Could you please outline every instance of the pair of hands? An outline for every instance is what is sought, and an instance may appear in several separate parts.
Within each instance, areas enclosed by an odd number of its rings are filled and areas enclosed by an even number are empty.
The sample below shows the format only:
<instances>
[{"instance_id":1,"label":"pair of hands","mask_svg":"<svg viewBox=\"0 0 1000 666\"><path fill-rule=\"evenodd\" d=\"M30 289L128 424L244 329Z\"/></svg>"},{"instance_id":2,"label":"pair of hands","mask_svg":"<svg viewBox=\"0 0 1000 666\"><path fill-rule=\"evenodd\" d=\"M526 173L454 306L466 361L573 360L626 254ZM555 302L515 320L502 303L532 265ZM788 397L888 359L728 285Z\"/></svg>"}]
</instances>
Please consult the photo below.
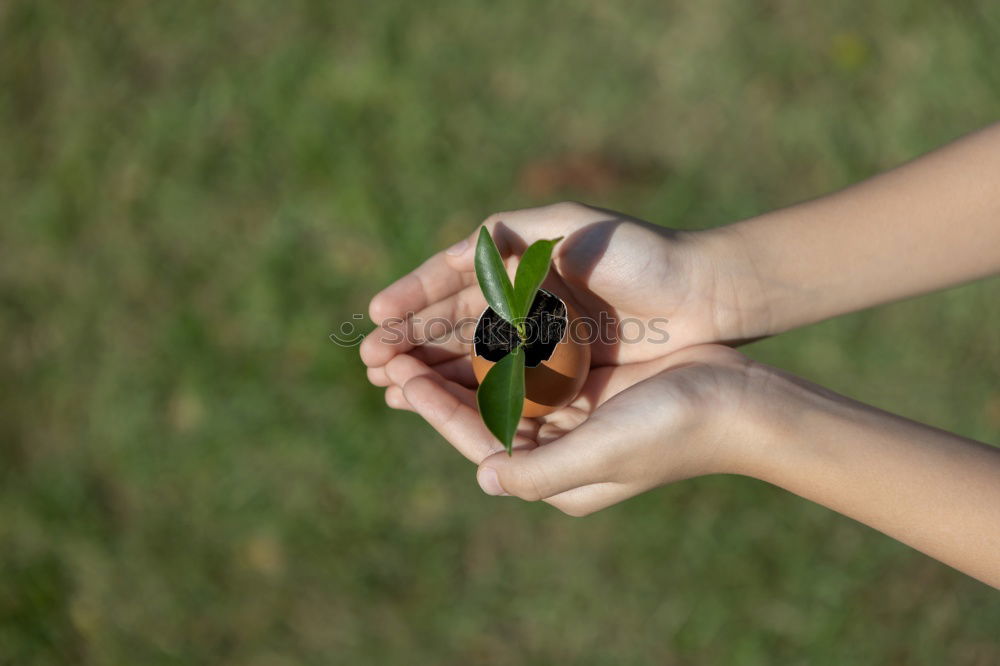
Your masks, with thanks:
<instances>
[{"instance_id":1,"label":"pair of hands","mask_svg":"<svg viewBox=\"0 0 1000 666\"><path fill-rule=\"evenodd\" d=\"M521 252L534 240L562 236L546 286L592 321L607 312L620 322L619 333L592 346L592 369L583 391L572 404L545 417L523 420L512 458L487 431L475 406L467 330L456 336L444 330L472 326L486 305L473 272L475 235L439 254L374 297L369 310L378 327L360 346L372 382L385 388L389 406L418 412L462 453L479 465L478 479L485 492L546 501L572 515L586 515L656 486L686 477L722 472L745 474L772 483L873 527L994 586L1000 586L1000 535L995 508L1000 502L1000 450L869 407L743 357L725 344L769 335L856 310L993 275L1000 271L1000 178L1000 126L993 125L913 161L834 194L704 232L677 233L605 210L570 204L499 214L485 222L512 268ZM659 334L664 317L669 340Z\"/></svg>"},{"instance_id":2,"label":"pair of hands","mask_svg":"<svg viewBox=\"0 0 1000 666\"><path fill-rule=\"evenodd\" d=\"M715 343L758 337L767 331L767 313L751 306L757 286L752 266L733 244L709 233L677 233L619 214L574 203L561 204L494 215L485 222L512 270L520 253L535 240L563 236L544 286L563 297L582 315L598 321L603 311L631 329L606 336L593 347L591 372L581 393L571 404L545 417L521 420L512 457L483 425L476 406L468 336L455 335L460 327L472 324L487 306L474 276L475 232L383 290L371 300L370 315L378 327L359 348L371 382L384 388L388 406L417 412L466 457L478 465L477 479L484 492L545 501L570 515L583 516L665 483L698 475L735 471L752 435L744 420L753 413L770 373L729 347ZM650 324L667 318L666 335L650 333Z\"/></svg>"}]
</instances>

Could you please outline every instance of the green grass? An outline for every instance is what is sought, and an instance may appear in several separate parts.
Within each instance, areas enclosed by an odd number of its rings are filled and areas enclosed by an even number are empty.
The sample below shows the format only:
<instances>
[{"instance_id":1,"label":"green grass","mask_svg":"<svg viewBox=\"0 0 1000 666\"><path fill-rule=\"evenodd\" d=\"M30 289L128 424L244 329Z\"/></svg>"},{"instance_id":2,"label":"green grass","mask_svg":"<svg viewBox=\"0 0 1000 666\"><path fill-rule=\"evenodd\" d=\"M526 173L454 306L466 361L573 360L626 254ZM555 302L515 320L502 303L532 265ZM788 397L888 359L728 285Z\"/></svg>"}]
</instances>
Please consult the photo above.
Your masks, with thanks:
<instances>
[{"instance_id":1,"label":"green grass","mask_svg":"<svg viewBox=\"0 0 1000 666\"><path fill-rule=\"evenodd\" d=\"M662 2L494 3L42 2L8 0L0 12L0 664L722 664L990 664L1000 662L1000 599L996 592L865 527L762 483L740 478L703 478L653 492L581 521L546 507L482 496L469 466L415 416L387 410L355 355L326 337L385 284L492 212L573 197L682 229L717 225L839 188L996 119L1000 101L1000 12L995 2ZM756 344L749 353L857 398L971 437L1000 442L1000 294L996 280L861 313ZM531 167L575 155L604 177L547 183Z\"/></svg>"}]
</instances>

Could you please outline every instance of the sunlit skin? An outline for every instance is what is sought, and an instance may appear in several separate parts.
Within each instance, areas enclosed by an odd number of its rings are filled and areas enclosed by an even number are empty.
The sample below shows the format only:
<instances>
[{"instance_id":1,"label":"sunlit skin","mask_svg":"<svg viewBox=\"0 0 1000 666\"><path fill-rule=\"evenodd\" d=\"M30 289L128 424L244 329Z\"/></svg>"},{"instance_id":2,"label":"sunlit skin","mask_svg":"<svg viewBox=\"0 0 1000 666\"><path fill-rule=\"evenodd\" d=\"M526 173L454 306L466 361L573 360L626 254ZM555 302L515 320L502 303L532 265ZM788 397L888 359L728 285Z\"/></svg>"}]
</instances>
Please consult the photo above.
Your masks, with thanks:
<instances>
[{"instance_id":1,"label":"sunlit skin","mask_svg":"<svg viewBox=\"0 0 1000 666\"><path fill-rule=\"evenodd\" d=\"M667 317L670 340L664 343L610 341L595 348L592 370L582 394L569 406L543 418L522 421L513 457L484 428L476 410L468 350L461 343L424 341L417 324L412 332L418 344L390 343L379 329L360 346L371 382L385 388L389 406L417 412L478 467L477 478L484 492L545 501L571 515L586 515L668 482L711 473L744 474L773 483L867 524L995 587L1000 581L1000 450L880 411L749 359L723 343L770 335L847 312L996 274L1000 269L1000 125L994 125L903 166L832 195L706 232L676 233L601 209L569 204L492 215L485 223L513 266L522 248L534 240L564 235L545 286L567 298L585 315L597 316L601 310L643 321ZM369 311L376 324L409 313L454 321L479 315L485 305L471 270L476 229L467 239L433 257L374 297Z\"/></svg>"},{"instance_id":2,"label":"sunlit skin","mask_svg":"<svg viewBox=\"0 0 1000 666\"><path fill-rule=\"evenodd\" d=\"M635 319L649 326L651 320L671 315L669 325L659 327L669 332L669 342L597 345L594 350L595 365L614 365L654 359L694 343L716 338L729 323L715 320L737 311L732 285L718 285L714 266L697 265L704 255L700 235L671 231L616 213L573 203L562 204L494 215L486 223L503 255L516 259L517 254L537 240L566 236L554 249L553 268L542 286L570 302L580 315L596 321L604 311L620 320ZM439 316L452 321L476 319L487 305L474 275L474 248L478 230L451 250L441 252L376 296L371 303L370 316L377 323L413 312L415 321L430 321ZM362 347L362 355L369 367L378 368L395 354L409 352L408 345L384 345L379 330ZM458 356L465 348L449 337L445 343L426 342L419 351L431 362ZM425 333L418 326L414 333L421 340ZM429 334L441 334L439 328Z\"/></svg>"}]
</instances>

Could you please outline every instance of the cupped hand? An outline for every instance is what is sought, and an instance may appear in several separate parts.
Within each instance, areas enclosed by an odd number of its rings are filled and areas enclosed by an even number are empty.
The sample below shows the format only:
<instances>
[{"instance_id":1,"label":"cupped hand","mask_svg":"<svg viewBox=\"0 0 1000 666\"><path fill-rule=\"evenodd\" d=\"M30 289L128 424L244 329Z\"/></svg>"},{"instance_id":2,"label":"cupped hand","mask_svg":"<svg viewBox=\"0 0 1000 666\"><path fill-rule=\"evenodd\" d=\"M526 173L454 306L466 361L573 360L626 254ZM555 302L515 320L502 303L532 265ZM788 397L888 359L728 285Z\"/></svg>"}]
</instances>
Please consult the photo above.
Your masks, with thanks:
<instances>
[{"instance_id":1,"label":"cupped hand","mask_svg":"<svg viewBox=\"0 0 1000 666\"><path fill-rule=\"evenodd\" d=\"M569 302L581 316L592 321L592 365L602 367L650 361L696 343L735 341L760 326L748 325L742 296L753 288L751 271L736 270L739 252L720 253L717 249L724 246L701 233L675 232L617 213L576 203L559 204L492 215L484 224L492 234L512 273L523 250L535 240L565 237L555 248L552 268L544 286ZM438 254L376 295L370 303L370 316L379 327L363 341L360 351L371 381L380 387L391 384L384 367L398 354L407 353L430 365L446 362L464 363L461 359L468 355L472 329L486 305L474 273L474 250L479 227L465 239Z\"/></svg>"},{"instance_id":2,"label":"cupped hand","mask_svg":"<svg viewBox=\"0 0 1000 666\"><path fill-rule=\"evenodd\" d=\"M764 372L735 350L720 345L700 345L677 351L654 360L599 368L592 372L581 394L569 405L545 417L521 420L511 457L485 427L476 409L474 391L462 383L468 381L457 364L444 365L437 371L410 354L398 354L384 368L392 383L385 396L390 406L417 412L462 454L478 465L477 479L484 492L494 495L513 495L529 501L543 500L570 515L584 516L655 487L684 478L714 473L739 471L742 460L754 446L752 428L747 427L755 385Z\"/></svg>"}]
</instances>

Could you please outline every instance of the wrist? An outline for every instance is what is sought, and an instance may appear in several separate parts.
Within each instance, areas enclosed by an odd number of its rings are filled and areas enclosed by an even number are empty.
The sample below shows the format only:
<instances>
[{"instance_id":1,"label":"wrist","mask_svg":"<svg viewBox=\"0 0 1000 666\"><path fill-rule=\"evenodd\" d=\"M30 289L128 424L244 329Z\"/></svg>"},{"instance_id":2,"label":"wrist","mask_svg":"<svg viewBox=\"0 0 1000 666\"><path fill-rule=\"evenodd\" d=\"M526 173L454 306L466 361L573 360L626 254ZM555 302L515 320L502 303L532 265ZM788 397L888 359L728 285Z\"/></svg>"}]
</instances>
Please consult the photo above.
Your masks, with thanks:
<instances>
[{"instance_id":1,"label":"wrist","mask_svg":"<svg viewBox=\"0 0 1000 666\"><path fill-rule=\"evenodd\" d=\"M723 412L727 424L724 444L726 473L752 477L775 484L787 469L794 468L807 453L804 449L804 424L817 409L822 409L806 387L797 379L774 368L748 360L739 394Z\"/></svg>"},{"instance_id":2,"label":"wrist","mask_svg":"<svg viewBox=\"0 0 1000 666\"><path fill-rule=\"evenodd\" d=\"M800 417L804 411L819 408L811 401L803 382L774 368L753 361L732 348L720 345L699 345L674 353L675 366L660 374L669 404L682 418L670 421L671 442L681 440L689 443L690 458L673 454L671 467L675 472L681 468L683 478L708 474L737 474L771 481L773 468L784 458L800 454L795 449L807 428Z\"/></svg>"},{"instance_id":3,"label":"wrist","mask_svg":"<svg viewBox=\"0 0 1000 666\"><path fill-rule=\"evenodd\" d=\"M751 362L747 387L748 396L739 408L741 431L732 456L732 472L761 480L789 489L796 485L795 479L823 462L830 455L823 449L824 435L841 423L864 420L864 414L858 411L856 403L825 388L766 365Z\"/></svg>"},{"instance_id":4,"label":"wrist","mask_svg":"<svg viewBox=\"0 0 1000 666\"><path fill-rule=\"evenodd\" d=\"M759 258L754 255L752 249L739 225L727 225L692 233L691 241L696 250L699 268L705 276L705 293L712 305L717 341L732 342L753 339L775 333L773 323L774 315L770 296L767 292Z\"/></svg>"}]
</instances>

